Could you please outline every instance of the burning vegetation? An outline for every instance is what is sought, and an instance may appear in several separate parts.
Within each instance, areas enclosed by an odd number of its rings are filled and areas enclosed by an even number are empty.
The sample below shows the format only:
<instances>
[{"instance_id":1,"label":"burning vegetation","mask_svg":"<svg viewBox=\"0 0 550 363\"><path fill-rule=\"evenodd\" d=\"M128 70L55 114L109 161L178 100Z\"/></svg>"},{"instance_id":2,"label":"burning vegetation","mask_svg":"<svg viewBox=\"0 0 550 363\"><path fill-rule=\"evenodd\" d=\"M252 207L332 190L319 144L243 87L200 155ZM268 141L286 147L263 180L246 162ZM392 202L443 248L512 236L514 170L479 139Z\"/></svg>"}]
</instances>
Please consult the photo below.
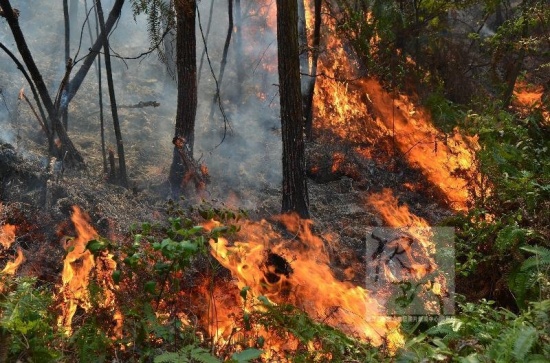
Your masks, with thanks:
<instances>
[{"instance_id":1,"label":"burning vegetation","mask_svg":"<svg viewBox=\"0 0 550 363\"><path fill-rule=\"evenodd\" d=\"M228 30L225 44L207 37L220 38L214 2L180 1L174 9L162 0L133 3L134 16L145 12L154 45L172 73L167 77L156 74L157 62L148 59L137 73L115 67L112 71L124 81L119 91L128 107L110 103L122 115L113 135L107 135L101 118L100 139L91 133L95 119L97 106L90 96L98 84L83 84L89 94L71 103L71 69L88 58L69 63L47 119L38 98L48 107L42 88L32 99L21 90L9 105L0 117L11 120L0 142L0 361L33 362L327 362L461 360L527 361L548 358L549 265L548 106L547 73L535 51L548 48L536 40L547 32L549 13L537 4L488 9L483 21L508 11L500 36L485 40L452 21L480 10L436 0L436 7L404 1L395 6L381 2L303 1L297 10L302 98L294 100L306 121L290 144L305 144L305 160L294 160L296 168L306 165L305 203L312 218L301 218L295 213L281 213L280 200L299 187L292 183L280 184L290 169L284 143L287 131L278 118L288 116L289 106L280 115L279 94L288 92L278 74L276 5L293 5L292 1L228 1ZM196 30L206 44L196 44L189 54L202 50L204 59L184 71L171 61L170 41L181 46L182 14L197 20ZM183 98L171 81L173 74L196 77L184 81L188 105L199 103L197 110L178 105L175 138L162 124L173 123L174 109L162 108ZM487 83L477 98L460 95L449 63L464 75L464 89L474 89L483 74ZM27 20L29 8L13 12L9 0L0 0L0 16L13 25ZM514 312L500 312L487 303L460 302L456 290L470 298L490 298ZM123 2L117 0L105 27L113 27ZM470 69L456 64L460 51L471 55ZM124 145L129 166L127 176L120 127L126 130ZM57 116L68 109L73 116L67 125ZM103 49L98 22L97 38L91 49ZM124 51L143 51L140 46L120 45ZM526 66L520 78L513 60ZM88 169L70 168L76 160L81 168L85 157ZM180 121L192 113L193 127ZM221 59L219 73L213 64L217 56ZM517 19L532 14L532 21Z\"/></svg>"}]
</instances>

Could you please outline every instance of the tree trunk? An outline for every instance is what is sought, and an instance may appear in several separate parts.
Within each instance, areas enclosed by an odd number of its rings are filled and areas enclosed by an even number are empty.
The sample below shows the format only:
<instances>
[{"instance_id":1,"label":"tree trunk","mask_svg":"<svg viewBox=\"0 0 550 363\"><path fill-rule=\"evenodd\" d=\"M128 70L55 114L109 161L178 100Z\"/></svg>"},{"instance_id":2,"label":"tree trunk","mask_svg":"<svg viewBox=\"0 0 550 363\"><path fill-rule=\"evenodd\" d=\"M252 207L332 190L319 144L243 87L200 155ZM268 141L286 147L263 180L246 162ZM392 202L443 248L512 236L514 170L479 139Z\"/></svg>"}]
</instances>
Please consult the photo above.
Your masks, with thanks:
<instances>
[{"instance_id":1,"label":"tree trunk","mask_svg":"<svg viewBox=\"0 0 550 363\"><path fill-rule=\"evenodd\" d=\"M217 87L216 92L213 98L209 115L208 120L212 120L216 106L219 101L223 78L226 65L227 61L227 57L232 34L233 30L233 0L228 0L228 28L222 56L219 73L217 81Z\"/></svg>"},{"instance_id":2,"label":"tree trunk","mask_svg":"<svg viewBox=\"0 0 550 363\"><path fill-rule=\"evenodd\" d=\"M317 65L318 64L320 40L321 16L321 12L322 0L315 0L314 5L314 29L312 49L312 65L303 102L305 123L305 131L306 139L310 141L313 139L313 100L316 81Z\"/></svg>"},{"instance_id":3,"label":"tree trunk","mask_svg":"<svg viewBox=\"0 0 550 363\"><path fill-rule=\"evenodd\" d=\"M234 17L235 15L235 39L234 43L235 51L235 59L237 67L237 83L236 87L238 88L236 93L240 98L242 95L242 85L244 78L245 73L244 69L242 43L242 22L241 5L240 0L235 0ZM239 103L241 101L239 98Z\"/></svg>"},{"instance_id":4,"label":"tree trunk","mask_svg":"<svg viewBox=\"0 0 550 363\"><path fill-rule=\"evenodd\" d=\"M79 166L84 166L84 160L70 139L63 126L53 102L40 72L37 67L23 35L16 16L14 13L9 0L0 0L0 8L1 6L16 43L20 54L31 76L48 114L52 128L57 134L61 143L60 157L69 164L73 164ZM55 150L49 150L53 153Z\"/></svg>"},{"instance_id":5,"label":"tree trunk","mask_svg":"<svg viewBox=\"0 0 550 363\"><path fill-rule=\"evenodd\" d=\"M185 147L191 158L193 158L194 133L197 104L197 80L196 47L195 21L196 17L196 0L175 0L176 19L177 59L176 63L177 67L178 95L176 120L174 141L181 136L185 141ZM180 155L178 147L174 146L173 153L173 159L170 171L169 180L172 186L172 189L175 194L181 193L181 184L186 172L184 163Z\"/></svg>"},{"instance_id":6,"label":"tree trunk","mask_svg":"<svg viewBox=\"0 0 550 363\"><path fill-rule=\"evenodd\" d=\"M113 122L117 146L117 152L119 160L119 171L118 180L121 185L127 188L128 186L128 182L125 161L125 157L122 137L120 127L116 102L116 98L114 88L114 84L112 76L111 67L109 43L105 29L105 25L101 2L100 0L96 0L96 5L100 28L101 28L104 39L104 47L105 65L110 99Z\"/></svg>"},{"instance_id":7,"label":"tree trunk","mask_svg":"<svg viewBox=\"0 0 550 363\"><path fill-rule=\"evenodd\" d=\"M175 56L176 48L176 35L174 29L170 29L163 40L164 56L166 64L167 76L167 83L171 83L170 80L175 80L176 76L176 60ZM172 27L173 20L162 17L162 24L163 28L168 29L168 27ZM170 0L163 0L166 7L172 6Z\"/></svg>"},{"instance_id":8,"label":"tree trunk","mask_svg":"<svg viewBox=\"0 0 550 363\"><path fill-rule=\"evenodd\" d=\"M65 45L65 63L69 62L70 54L70 24L69 9L68 0L63 0L64 25ZM62 110L62 119L64 128L68 131L68 106ZM63 90L60 91L63 92Z\"/></svg>"},{"instance_id":9,"label":"tree trunk","mask_svg":"<svg viewBox=\"0 0 550 363\"><path fill-rule=\"evenodd\" d=\"M301 81L301 87L302 97L305 97L308 81L308 75L310 74L309 63L309 57L307 33L307 27L305 7L304 2L306 0L297 0L298 10L298 28L299 50Z\"/></svg>"},{"instance_id":10,"label":"tree trunk","mask_svg":"<svg viewBox=\"0 0 550 363\"><path fill-rule=\"evenodd\" d=\"M105 134L104 116L103 107L102 77L102 68L101 57L98 57L96 67L97 71L98 85L98 100L100 123L100 131L101 145L103 164L103 171L106 176L108 174ZM97 7L95 7L95 34L98 39L100 35L99 26L99 21L98 16ZM90 35L90 41L93 42L92 33L90 23L89 21L88 24ZM88 14L88 8L86 0L85 2L85 10Z\"/></svg>"},{"instance_id":11,"label":"tree trunk","mask_svg":"<svg viewBox=\"0 0 550 363\"><path fill-rule=\"evenodd\" d=\"M295 212L302 218L309 218L307 183L305 172L305 148L303 134L302 102L301 93L298 33L298 13L296 0L277 0L277 32L278 54L279 89L280 97L282 142L283 146L282 164L283 168L282 213Z\"/></svg>"},{"instance_id":12,"label":"tree trunk","mask_svg":"<svg viewBox=\"0 0 550 363\"><path fill-rule=\"evenodd\" d=\"M200 83L201 78L202 74L202 68L204 63L204 59L207 51L207 45L212 23L213 16L214 0L211 0L209 12L209 16L208 21L206 33L203 37L203 48L199 64L198 74L197 77L197 88Z\"/></svg>"}]
</instances>

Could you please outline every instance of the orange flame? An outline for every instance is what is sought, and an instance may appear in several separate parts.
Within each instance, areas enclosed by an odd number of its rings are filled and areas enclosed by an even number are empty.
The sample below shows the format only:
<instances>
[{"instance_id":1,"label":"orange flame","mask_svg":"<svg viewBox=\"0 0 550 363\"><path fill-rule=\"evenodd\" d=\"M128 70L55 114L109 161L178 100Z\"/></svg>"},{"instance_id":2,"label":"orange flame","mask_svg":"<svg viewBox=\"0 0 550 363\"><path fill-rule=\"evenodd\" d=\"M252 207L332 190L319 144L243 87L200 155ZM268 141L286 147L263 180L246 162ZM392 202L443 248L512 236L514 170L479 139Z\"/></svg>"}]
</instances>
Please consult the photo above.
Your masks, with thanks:
<instances>
[{"instance_id":1,"label":"orange flame","mask_svg":"<svg viewBox=\"0 0 550 363\"><path fill-rule=\"evenodd\" d=\"M16 225L6 224L1 226L0 227L0 244L5 248L3 249L8 249L11 245L15 239L15 235Z\"/></svg>"},{"instance_id":2,"label":"orange flame","mask_svg":"<svg viewBox=\"0 0 550 363\"><path fill-rule=\"evenodd\" d=\"M25 259L21 248L17 248L17 256L15 260L13 261L8 261L6 265L2 271L0 272L1 274L5 274L14 275L18 267L23 263Z\"/></svg>"},{"instance_id":3,"label":"orange flame","mask_svg":"<svg viewBox=\"0 0 550 363\"><path fill-rule=\"evenodd\" d=\"M479 147L476 138L462 136L458 131L448 135L443 133L433 126L430 115L423 108L416 105L412 98L386 91L378 80L370 77L357 77L358 64L348 53L341 39L335 35L334 19L325 15L327 52L322 53L319 59L318 73L326 76L317 78L317 86L315 90L315 116L315 128L328 130L342 138L360 145L370 144L377 145L377 141L382 137L391 137L397 151L407 159L410 164L421 169L428 180L445 194L452 207L457 210L466 210L468 198L467 179L472 179L474 166L475 152ZM468 175L464 178L456 175L457 169ZM365 150L357 150L363 154Z\"/></svg>"},{"instance_id":4,"label":"orange flame","mask_svg":"<svg viewBox=\"0 0 550 363\"><path fill-rule=\"evenodd\" d=\"M429 227L427 221L411 213L406 205L401 205L390 189L385 189L380 193L374 193L367 199L368 203L380 213L387 225L400 229L406 228L406 233L414 239L409 239L400 237L386 244L385 249L401 253L400 263L406 262L406 273L401 273L400 279L395 276L388 263L383 264L383 275L389 283L409 281L420 286L420 291L416 291L416 296L421 300L424 307L424 312L436 315L439 314L440 302L448 307L453 302L448 299L442 300L441 297L449 295L445 271L439 271L438 266L433 257L436 251L436 247L433 230ZM396 290L391 285L388 290ZM410 241L419 242L414 244ZM422 279L426 277L427 281Z\"/></svg>"},{"instance_id":5,"label":"orange flame","mask_svg":"<svg viewBox=\"0 0 550 363\"><path fill-rule=\"evenodd\" d=\"M95 266L96 278L104 296L104 300L99 302L99 307L110 307L114 306L114 295L112 291L114 285L112 282L111 274L116 268L116 262L112 260L112 255L105 253L99 256L95 260L92 253L86 249L87 242L98 237L98 234L90 224L89 216L85 213L77 206L73 206L73 213L71 219L75 227L77 236L72 240L68 240L64 247L68 252L64 262L64 266L62 274L62 283L61 292L63 299L62 310L62 314L59 319L58 323L65 328L69 334L71 330L72 319L78 306L87 311L91 308L90 298L88 288L90 280L90 275ZM120 313L114 317L118 321Z\"/></svg>"},{"instance_id":6,"label":"orange flame","mask_svg":"<svg viewBox=\"0 0 550 363\"><path fill-rule=\"evenodd\" d=\"M11 247L12 244L15 240L15 236L16 226L11 224L5 224L0 226L0 244L3 248L5 250ZM17 258L13 261L8 261L6 265L0 273L5 274L14 275L17 269L24 261L24 256L21 248L17 247ZM0 202L0 214L3 210L3 206ZM0 288L1 291L1 285Z\"/></svg>"},{"instance_id":7,"label":"orange flame","mask_svg":"<svg viewBox=\"0 0 550 363\"><path fill-rule=\"evenodd\" d=\"M11 247L12 244L15 240L15 236L16 226L9 224L5 224L0 227L0 244L3 248L5 250ZM18 247L17 250L17 256L14 261L8 261L5 266L0 273L6 275L14 275L16 271L19 267L25 260L24 255L22 249ZM2 205L0 202L0 213L2 210ZM1 283L0 285L0 292L3 288Z\"/></svg>"},{"instance_id":8,"label":"orange flame","mask_svg":"<svg viewBox=\"0 0 550 363\"><path fill-rule=\"evenodd\" d=\"M248 285L253 296L264 296L274 303L290 303L302 309L311 316L358 338L380 346L386 338L392 350L401 343L401 336L398 330L398 323L384 317L384 311L375 299L363 288L350 283L337 280L331 270L329 263L329 258L324 246L323 239L311 233L311 220L301 220L296 216L285 215L276 218L291 232L295 234L295 238L291 240L283 239L266 221L243 223L241 236L246 236L246 242L237 242L230 244L227 240L220 238L217 244L211 239L212 255L237 278L237 284L240 290Z\"/></svg>"},{"instance_id":9,"label":"orange flame","mask_svg":"<svg viewBox=\"0 0 550 363\"><path fill-rule=\"evenodd\" d=\"M541 104L543 93L544 95L544 90L542 86L530 86L524 82L517 82L514 89L513 93L515 98L511 103L517 106L529 108L534 107Z\"/></svg>"}]
</instances>

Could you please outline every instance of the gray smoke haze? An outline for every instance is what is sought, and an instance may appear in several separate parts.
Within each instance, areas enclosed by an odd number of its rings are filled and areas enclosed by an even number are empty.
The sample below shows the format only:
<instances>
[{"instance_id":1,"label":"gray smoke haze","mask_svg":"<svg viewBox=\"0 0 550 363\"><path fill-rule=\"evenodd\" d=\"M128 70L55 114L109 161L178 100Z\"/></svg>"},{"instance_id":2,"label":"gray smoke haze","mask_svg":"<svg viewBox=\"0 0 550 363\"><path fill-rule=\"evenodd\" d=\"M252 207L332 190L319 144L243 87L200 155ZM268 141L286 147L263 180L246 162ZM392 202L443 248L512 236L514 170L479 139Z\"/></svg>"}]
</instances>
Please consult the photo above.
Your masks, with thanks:
<instances>
[{"instance_id":1,"label":"gray smoke haze","mask_svg":"<svg viewBox=\"0 0 550 363\"><path fill-rule=\"evenodd\" d=\"M230 123L224 141L224 123L220 110L216 105L213 120L208 120L216 88L206 56L200 76L198 109L196 121L195 156L208 166L212 181L210 188L213 197L223 198L232 192L241 199L241 206L250 208L257 204L255 191L280 187L281 173L281 150L276 58L276 33L265 24L274 22L265 18L270 10L274 14L275 2L263 5L256 1L241 1L243 16L242 49L239 62L243 66L244 74L241 86L237 81L237 50L233 33L220 95L223 106ZM154 53L137 60L124 60L112 57L117 105L131 105L143 101L157 101L162 105L158 108L120 109L121 124L130 178L137 180L150 177L161 178L167 171L171 161L172 139L175 125L177 86L167 73L166 68ZM53 97L65 72L63 15L62 2L35 2L14 0L11 5L21 11L20 23L36 62ZM99 123L96 70L93 66L69 107L69 133L90 164L100 172ZM37 141L25 147L36 147L41 137L37 122L24 105L17 101L18 92L23 86L28 97L32 99L30 89L23 77L4 52L0 52L0 87L2 91L0 102L0 141L15 143L14 129L18 124L35 134L26 142ZM123 7L122 16L110 38L113 53L126 57L133 57L146 51L150 45L147 29L147 19L143 16L134 17L129 1ZM212 26L208 39L208 50L214 74L218 76L227 29L227 1L214 1ZM86 54L91 43L87 25L82 26L86 16L84 0L78 3L77 33L71 34L71 56L77 60ZM106 79L103 71L103 94L107 141L111 148L115 145L110 114ZM0 19L0 41L19 56L6 20ZM202 27L206 33L211 2L202 0L199 4ZM197 21L197 62L199 62L204 46ZM109 14L113 1L103 1L105 17ZM95 40L95 24L92 11L91 22L93 36ZM81 48L76 58L81 31L83 30ZM4 98L10 109L11 117L4 104ZM86 5L90 6L94 1L88 0Z\"/></svg>"}]
</instances>

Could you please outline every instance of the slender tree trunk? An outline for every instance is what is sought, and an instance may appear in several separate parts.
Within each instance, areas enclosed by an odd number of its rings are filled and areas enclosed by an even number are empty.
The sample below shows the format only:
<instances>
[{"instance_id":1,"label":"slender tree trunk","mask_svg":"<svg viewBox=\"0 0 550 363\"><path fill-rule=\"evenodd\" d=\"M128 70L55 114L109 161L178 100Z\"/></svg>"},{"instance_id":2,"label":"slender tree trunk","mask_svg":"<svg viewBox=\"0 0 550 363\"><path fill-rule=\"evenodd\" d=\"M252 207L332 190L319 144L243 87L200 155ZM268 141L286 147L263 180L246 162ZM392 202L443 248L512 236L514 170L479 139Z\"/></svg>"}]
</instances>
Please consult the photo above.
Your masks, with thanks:
<instances>
[{"instance_id":1,"label":"slender tree trunk","mask_svg":"<svg viewBox=\"0 0 550 363\"><path fill-rule=\"evenodd\" d=\"M227 61L227 57L232 34L233 30L233 0L228 0L228 29L224 46L221 63L220 64L220 69L217 81L218 85L216 92L212 101L211 106L210 113L208 118L210 121L213 117L217 102L219 101L220 95L220 89L221 89L226 65Z\"/></svg>"},{"instance_id":2,"label":"slender tree trunk","mask_svg":"<svg viewBox=\"0 0 550 363\"><path fill-rule=\"evenodd\" d=\"M176 48L175 40L176 42L176 37L175 30L171 29L165 37L163 41L164 55L166 61L167 79L175 80L176 76L176 61L175 56ZM172 26L173 21L170 19L164 20L163 16L162 24L165 29ZM171 0L162 0L167 7L171 6Z\"/></svg>"},{"instance_id":3,"label":"slender tree trunk","mask_svg":"<svg viewBox=\"0 0 550 363\"><path fill-rule=\"evenodd\" d=\"M63 0L64 25L65 43L65 62L68 63L70 56L70 24L69 9L68 0ZM62 115L63 125L67 131L68 129L68 107L64 107L62 111ZM63 90L60 91L63 92Z\"/></svg>"},{"instance_id":4,"label":"slender tree trunk","mask_svg":"<svg viewBox=\"0 0 550 363\"><path fill-rule=\"evenodd\" d=\"M31 76L48 114L52 128L57 134L61 143L61 157L69 164L74 164L80 166L84 166L84 160L70 139L65 130L46 86L43 80L42 76L35 63L31 53L28 47L23 34L19 25L17 17L14 13L9 0L0 0L0 8L1 6L16 43L20 54Z\"/></svg>"},{"instance_id":5,"label":"slender tree trunk","mask_svg":"<svg viewBox=\"0 0 550 363\"><path fill-rule=\"evenodd\" d=\"M241 98L242 92L242 84L244 80L245 73L244 69L242 43L242 17L241 4L240 0L235 0L235 6L234 10L235 20L235 39L234 43L235 51L235 60L237 67L237 83L236 87L238 87L236 94Z\"/></svg>"},{"instance_id":6,"label":"slender tree trunk","mask_svg":"<svg viewBox=\"0 0 550 363\"><path fill-rule=\"evenodd\" d=\"M282 206L282 213L295 212L302 218L309 218L307 182L305 174L305 148L303 136L303 126L300 77L299 46L298 39L298 12L296 0L277 0L277 31L279 86L281 115L283 153L282 158L283 173Z\"/></svg>"},{"instance_id":7,"label":"slender tree trunk","mask_svg":"<svg viewBox=\"0 0 550 363\"><path fill-rule=\"evenodd\" d=\"M314 5L314 28L312 50L312 64L310 76L308 80L304 100L303 98L304 107L305 129L306 139L310 141L313 139L313 100L316 81L316 77L319 54L320 38L321 20L321 14L322 0L315 0Z\"/></svg>"},{"instance_id":8,"label":"slender tree trunk","mask_svg":"<svg viewBox=\"0 0 550 363\"><path fill-rule=\"evenodd\" d=\"M98 101L100 121L100 129L101 147L103 163L103 170L105 176L108 172L107 153L105 141L105 130L104 119L102 89L102 68L101 57L97 57L96 67L98 82ZM97 38L100 36L99 27L99 22L97 10L97 7L94 8L95 18L95 34ZM88 22L88 26L90 38L90 42L93 43L92 31L89 20ZM85 10L87 14L88 12L87 1L85 0Z\"/></svg>"},{"instance_id":9,"label":"slender tree trunk","mask_svg":"<svg viewBox=\"0 0 550 363\"><path fill-rule=\"evenodd\" d=\"M306 14L304 2L306 0L297 0L298 10L298 32L300 59L301 87L302 96L305 97L308 81L308 75L310 74L309 63L309 57L307 33L307 29Z\"/></svg>"},{"instance_id":10,"label":"slender tree trunk","mask_svg":"<svg viewBox=\"0 0 550 363\"><path fill-rule=\"evenodd\" d=\"M174 141L181 136L185 141L184 149L192 159L193 154L195 121L197 105L197 76L196 53L196 35L195 30L196 8L196 0L175 0L177 39L177 61L178 99ZM170 171L169 180L175 194L179 194L184 176L186 172L184 162L181 157L178 148L174 145L172 163Z\"/></svg>"},{"instance_id":11,"label":"slender tree trunk","mask_svg":"<svg viewBox=\"0 0 550 363\"><path fill-rule=\"evenodd\" d=\"M101 2L100 0L96 0L97 13L104 40L104 51L106 72L110 99L113 122L117 146L117 152L119 160L119 167L118 180L123 187L128 187L128 182L126 169L124 149L121 131L119 121L114 88L114 84L112 76L111 67L109 43L105 29L105 25Z\"/></svg>"},{"instance_id":12,"label":"slender tree trunk","mask_svg":"<svg viewBox=\"0 0 550 363\"><path fill-rule=\"evenodd\" d=\"M202 68L203 66L207 48L207 44L211 27L213 16L214 0L211 0L209 12L209 16L208 21L206 33L204 39L204 46L201 55L198 72L197 79L197 86L198 84L199 86L202 73Z\"/></svg>"}]
</instances>

